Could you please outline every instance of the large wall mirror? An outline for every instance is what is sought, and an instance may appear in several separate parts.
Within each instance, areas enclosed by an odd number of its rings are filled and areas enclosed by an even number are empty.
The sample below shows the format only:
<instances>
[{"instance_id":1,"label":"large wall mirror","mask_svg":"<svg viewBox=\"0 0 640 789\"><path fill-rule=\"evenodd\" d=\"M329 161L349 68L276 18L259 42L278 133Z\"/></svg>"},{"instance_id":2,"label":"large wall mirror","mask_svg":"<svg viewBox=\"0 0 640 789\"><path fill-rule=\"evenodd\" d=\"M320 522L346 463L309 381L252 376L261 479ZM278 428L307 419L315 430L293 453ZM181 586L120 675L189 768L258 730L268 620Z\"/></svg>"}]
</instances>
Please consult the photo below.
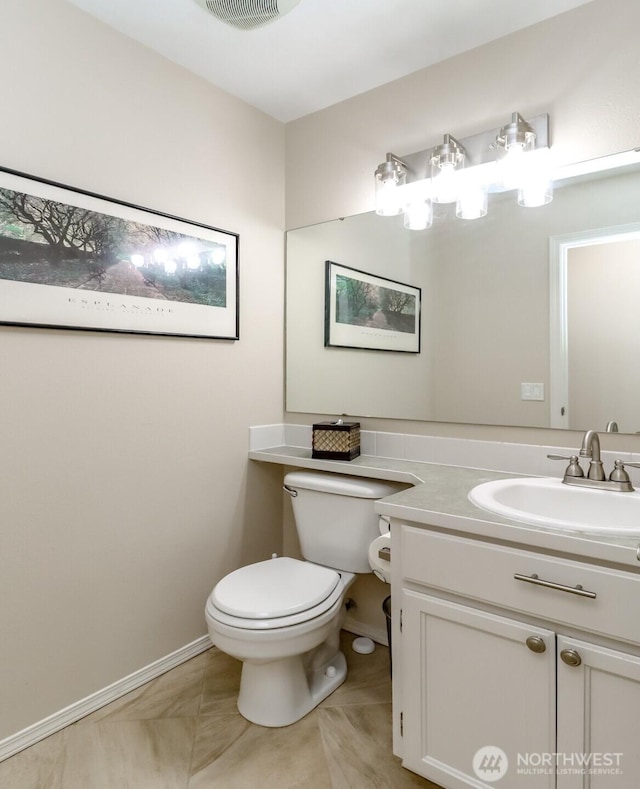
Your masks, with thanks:
<instances>
[{"instance_id":1,"label":"large wall mirror","mask_svg":"<svg viewBox=\"0 0 640 789\"><path fill-rule=\"evenodd\" d=\"M632 434L640 431L640 228L640 168L630 156L616 155L558 172L553 203L533 209L518 207L512 193L490 194L489 213L480 220L466 221L455 218L454 206L438 206L431 229L416 232L404 229L402 217L381 217L372 212L293 230L287 234L286 402L288 411L462 423L600 430L613 429ZM421 289L420 353L324 347L326 260Z\"/></svg>"}]
</instances>

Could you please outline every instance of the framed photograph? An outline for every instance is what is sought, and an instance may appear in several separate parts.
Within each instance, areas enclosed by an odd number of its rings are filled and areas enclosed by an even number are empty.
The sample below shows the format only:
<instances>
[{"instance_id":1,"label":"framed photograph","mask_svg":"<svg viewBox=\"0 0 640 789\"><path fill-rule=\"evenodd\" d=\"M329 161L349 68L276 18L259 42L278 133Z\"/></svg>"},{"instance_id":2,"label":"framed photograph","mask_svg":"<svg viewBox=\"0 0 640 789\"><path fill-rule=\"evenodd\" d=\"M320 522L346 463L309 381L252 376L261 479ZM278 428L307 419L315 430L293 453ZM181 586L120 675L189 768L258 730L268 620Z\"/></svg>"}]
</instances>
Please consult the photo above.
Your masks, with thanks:
<instances>
[{"instance_id":1,"label":"framed photograph","mask_svg":"<svg viewBox=\"0 0 640 789\"><path fill-rule=\"evenodd\" d=\"M238 301L238 239L239 235L0 167L0 324L238 340L239 336Z\"/></svg>"},{"instance_id":2,"label":"framed photograph","mask_svg":"<svg viewBox=\"0 0 640 789\"><path fill-rule=\"evenodd\" d=\"M325 301L325 346L417 353L420 351L421 289L389 279L337 264L326 260Z\"/></svg>"}]
</instances>

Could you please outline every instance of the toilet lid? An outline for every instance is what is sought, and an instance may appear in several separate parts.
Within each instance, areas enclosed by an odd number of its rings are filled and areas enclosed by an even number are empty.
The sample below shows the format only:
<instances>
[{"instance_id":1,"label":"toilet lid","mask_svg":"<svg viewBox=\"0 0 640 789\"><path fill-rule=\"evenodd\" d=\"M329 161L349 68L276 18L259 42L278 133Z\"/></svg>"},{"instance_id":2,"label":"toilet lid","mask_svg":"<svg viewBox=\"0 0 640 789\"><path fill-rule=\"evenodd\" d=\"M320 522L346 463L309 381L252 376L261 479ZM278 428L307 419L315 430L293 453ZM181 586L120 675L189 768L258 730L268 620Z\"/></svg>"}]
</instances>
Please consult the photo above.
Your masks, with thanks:
<instances>
[{"instance_id":1,"label":"toilet lid","mask_svg":"<svg viewBox=\"0 0 640 789\"><path fill-rule=\"evenodd\" d=\"M287 557L279 557L243 567L229 574L218 583L212 592L212 601L218 609L231 615L248 619L269 619L289 616L313 608L330 596L340 581L340 576L335 570Z\"/></svg>"}]
</instances>

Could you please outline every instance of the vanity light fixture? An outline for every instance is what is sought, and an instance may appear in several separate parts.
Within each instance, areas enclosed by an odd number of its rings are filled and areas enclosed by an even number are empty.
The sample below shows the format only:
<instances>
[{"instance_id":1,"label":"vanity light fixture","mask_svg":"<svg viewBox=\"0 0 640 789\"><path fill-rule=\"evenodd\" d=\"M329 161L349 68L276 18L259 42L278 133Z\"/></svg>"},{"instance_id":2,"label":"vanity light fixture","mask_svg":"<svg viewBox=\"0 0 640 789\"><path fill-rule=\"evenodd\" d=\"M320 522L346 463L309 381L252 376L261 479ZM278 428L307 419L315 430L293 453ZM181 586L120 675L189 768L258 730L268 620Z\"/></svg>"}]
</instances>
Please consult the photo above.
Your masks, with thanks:
<instances>
[{"instance_id":1,"label":"vanity light fixture","mask_svg":"<svg viewBox=\"0 0 640 789\"><path fill-rule=\"evenodd\" d=\"M553 186L548 145L548 114L537 116L527 121L514 111L509 124L459 140L447 133L439 146L400 157L388 152L385 160L375 171L376 195L376 213L388 216L404 213L404 225L409 229L426 229L433 223L433 205L456 203L456 217L463 219L478 219L488 214L488 193L516 190L519 205L530 207L545 205L552 200Z\"/></svg>"},{"instance_id":2,"label":"vanity light fixture","mask_svg":"<svg viewBox=\"0 0 640 789\"><path fill-rule=\"evenodd\" d=\"M532 126L524 120L518 112L514 112L510 123L501 128L496 138L496 146L498 151L502 153L503 158L517 158L523 153L529 152L535 149L536 134Z\"/></svg>"},{"instance_id":3,"label":"vanity light fixture","mask_svg":"<svg viewBox=\"0 0 640 789\"><path fill-rule=\"evenodd\" d=\"M530 124L526 122L518 112L514 112L510 123L501 128L496 138L496 146L501 183L505 189L518 189L518 204L527 207L537 207L551 202L553 194L551 171L547 157L534 158L526 155L536 150L536 133Z\"/></svg>"},{"instance_id":4,"label":"vanity light fixture","mask_svg":"<svg viewBox=\"0 0 640 789\"><path fill-rule=\"evenodd\" d=\"M456 202L458 197L458 182L457 175L465 166L466 151L462 145L453 137L449 134L445 134L443 143L435 148L431 154L430 169L432 184L432 200L436 203L446 204Z\"/></svg>"},{"instance_id":5,"label":"vanity light fixture","mask_svg":"<svg viewBox=\"0 0 640 789\"><path fill-rule=\"evenodd\" d=\"M399 187L403 186L406 181L407 168L404 162L391 153L387 153L386 160L375 170L376 196L376 213L383 216L393 216L402 213L404 209Z\"/></svg>"}]
</instances>

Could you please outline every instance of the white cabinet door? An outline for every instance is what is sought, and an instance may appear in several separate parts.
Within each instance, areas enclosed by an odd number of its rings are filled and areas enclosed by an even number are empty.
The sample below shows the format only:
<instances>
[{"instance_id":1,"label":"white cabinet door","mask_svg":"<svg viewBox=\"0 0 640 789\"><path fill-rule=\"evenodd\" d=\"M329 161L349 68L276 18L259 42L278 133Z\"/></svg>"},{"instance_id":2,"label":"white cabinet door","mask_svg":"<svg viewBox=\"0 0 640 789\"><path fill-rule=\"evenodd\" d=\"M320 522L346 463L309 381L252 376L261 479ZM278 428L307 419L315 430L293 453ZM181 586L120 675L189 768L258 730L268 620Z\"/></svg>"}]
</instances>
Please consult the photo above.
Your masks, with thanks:
<instances>
[{"instance_id":1,"label":"white cabinet door","mask_svg":"<svg viewBox=\"0 0 640 789\"><path fill-rule=\"evenodd\" d=\"M558 789L637 789L640 785L640 658L566 637L557 637L558 659Z\"/></svg>"},{"instance_id":2,"label":"white cabinet door","mask_svg":"<svg viewBox=\"0 0 640 789\"><path fill-rule=\"evenodd\" d=\"M551 631L404 589L402 593L403 633L401 637L403 684L402 702L403 724L403 766L449 789L468 787L507 786L511 789L551 789L556 786L553 769L534 775L518 773L518 753L551 753L555 752L555 634Z\"/></svg>"}]
</instances>

